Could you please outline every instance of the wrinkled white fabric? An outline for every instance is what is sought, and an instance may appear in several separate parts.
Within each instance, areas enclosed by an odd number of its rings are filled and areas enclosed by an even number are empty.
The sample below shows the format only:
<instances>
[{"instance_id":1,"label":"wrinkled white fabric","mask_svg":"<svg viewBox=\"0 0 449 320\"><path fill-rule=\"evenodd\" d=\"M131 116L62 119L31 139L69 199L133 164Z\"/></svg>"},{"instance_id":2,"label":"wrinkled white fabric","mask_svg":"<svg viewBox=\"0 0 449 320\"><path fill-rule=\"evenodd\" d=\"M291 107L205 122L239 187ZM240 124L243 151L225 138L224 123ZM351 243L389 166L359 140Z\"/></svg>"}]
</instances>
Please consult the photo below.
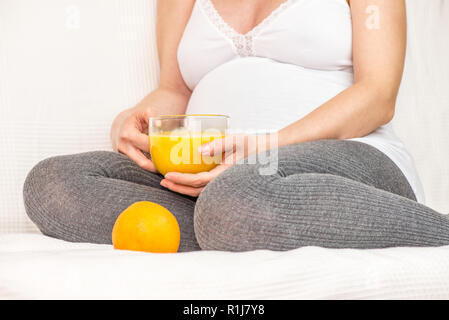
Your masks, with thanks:
<instances>
[{"instance_id":1,"label":"wrinkled white fabric","mask_svg":"<svg viewBox=\"0 0 449 320\"><path fill-rule=\"evenodd\" d=\"M160 254L115 250L109 245L72 243L33 234L0 235L0 299L300 299L449 299L449 274L446 269L449 264L449 246L432 248L397 248L362 250L352 249L330 249L315 247L306 247L283 252L260 250L239 253L212 251L203 251L175 254Z\"/></svg>"}]
</instances>

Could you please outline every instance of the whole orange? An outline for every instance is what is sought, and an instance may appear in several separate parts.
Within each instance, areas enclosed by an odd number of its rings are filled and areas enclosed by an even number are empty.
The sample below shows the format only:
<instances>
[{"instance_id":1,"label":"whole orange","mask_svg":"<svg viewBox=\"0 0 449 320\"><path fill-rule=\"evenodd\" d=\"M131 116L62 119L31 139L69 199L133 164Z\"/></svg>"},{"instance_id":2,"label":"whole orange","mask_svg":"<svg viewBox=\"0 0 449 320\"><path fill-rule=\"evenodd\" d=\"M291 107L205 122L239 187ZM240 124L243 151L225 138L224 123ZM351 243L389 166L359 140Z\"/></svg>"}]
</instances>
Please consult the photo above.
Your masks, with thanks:
<instances>
[{"instance_id":1,"label":"whole orange","mask_svg":"<svg viewBox=\"0 0 449 320\"><path fill-rule=\"evenodd\" d=\"M178 251L180 240L180 231L178 223L175 217L167 209L160 205L152 202L143 201L134 203L122 212L117 219L112 230L112 241L115 249L141 251L159 253L171 253Z\"/></svg>"}]
</instances>

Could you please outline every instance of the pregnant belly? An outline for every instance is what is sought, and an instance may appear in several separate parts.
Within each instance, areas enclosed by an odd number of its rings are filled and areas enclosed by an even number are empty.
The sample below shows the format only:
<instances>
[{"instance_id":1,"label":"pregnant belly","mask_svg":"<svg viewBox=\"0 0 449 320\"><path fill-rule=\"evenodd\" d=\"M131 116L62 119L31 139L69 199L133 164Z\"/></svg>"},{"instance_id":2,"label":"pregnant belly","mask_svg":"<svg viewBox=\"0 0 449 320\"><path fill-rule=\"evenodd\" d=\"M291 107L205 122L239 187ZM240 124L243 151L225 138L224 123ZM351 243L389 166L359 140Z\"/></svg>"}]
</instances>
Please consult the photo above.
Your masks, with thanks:
<instances>
[{"instance_id":1,"label":"pregnant belly","mask_svg":"<svg viewBox=\"0 0 449 320\"><path fill-rule=\"evenodd\" d=\"M280 63L269 59L253 57L249 58L240 58L224 64L210 72L199 82L193 92L186 113L193 114L209 113L230 115L230 127L232 131L241 132L262 132L278 130L303 117L348 87L354 82L352 73L340 71L327 71L307 69L295 65Z\"/></svg>"}]
</instances>

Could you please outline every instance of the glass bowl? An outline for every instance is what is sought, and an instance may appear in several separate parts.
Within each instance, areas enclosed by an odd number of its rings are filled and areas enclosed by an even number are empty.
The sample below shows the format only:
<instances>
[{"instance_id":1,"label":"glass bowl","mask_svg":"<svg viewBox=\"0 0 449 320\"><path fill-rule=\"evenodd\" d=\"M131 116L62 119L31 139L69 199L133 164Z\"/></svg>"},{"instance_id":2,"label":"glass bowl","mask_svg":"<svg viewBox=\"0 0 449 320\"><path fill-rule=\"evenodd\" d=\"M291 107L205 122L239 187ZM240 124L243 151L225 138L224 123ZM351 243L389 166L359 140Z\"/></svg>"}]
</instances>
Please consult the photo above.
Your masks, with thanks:
<instances>
[{"instance_id":1,"label":"glass bowl","mask_svg":"<svg viewBox=\"0 0 449 320\"><path fill-rule=\"evenodd\" d=\"M203 144L218 139L225 138L228 128L229 117L224 115L204 114L192 114L190 115L166 115L149 118L149 134L150 152L152 160L159 172L163 175L169 172L196 173L211 170L222 161L222 155L218 154L211 157L202 155L198 152L198 148Z\"/></svg>"}]
</instances>

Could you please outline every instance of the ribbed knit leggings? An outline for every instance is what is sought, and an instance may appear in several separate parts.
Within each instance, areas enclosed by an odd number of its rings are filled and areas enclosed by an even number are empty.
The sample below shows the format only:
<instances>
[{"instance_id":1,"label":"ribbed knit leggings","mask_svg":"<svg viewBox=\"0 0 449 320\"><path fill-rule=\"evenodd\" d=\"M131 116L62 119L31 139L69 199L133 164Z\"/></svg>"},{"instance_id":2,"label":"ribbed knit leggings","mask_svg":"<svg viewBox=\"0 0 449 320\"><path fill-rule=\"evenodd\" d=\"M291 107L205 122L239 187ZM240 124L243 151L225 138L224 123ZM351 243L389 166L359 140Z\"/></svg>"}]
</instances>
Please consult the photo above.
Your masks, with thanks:
<instances>
[{"instance_id":1,"label":"ribbed knit leggings","mask_svg":"<svg viewBox=\"0 0 449 320\"><path fill-rule=\"evenodd\" d=\"M126 156L115 152L100 151L54 157L41 161L31 170L24 184L24 200L27 213L43 233L49 236L75 242L111 243L111 230L118 215L131 204L138 201L152 201L164 206L174 214L178 221L181 231L180 251L190 251L202 249L241 251L258 249L287 250L305 246L318 246L330 248L380 248L398 246L432 246L449 245L449 218L415 201L414 193L400 169L385 155L373 147L360 142L340 140L322 140L280 147L278 169L274 175L260 175L261 164L235 164L208 184L197 199L170 191L159 185L163 176L143 170Z\"/></svg>"}]
</instances>

